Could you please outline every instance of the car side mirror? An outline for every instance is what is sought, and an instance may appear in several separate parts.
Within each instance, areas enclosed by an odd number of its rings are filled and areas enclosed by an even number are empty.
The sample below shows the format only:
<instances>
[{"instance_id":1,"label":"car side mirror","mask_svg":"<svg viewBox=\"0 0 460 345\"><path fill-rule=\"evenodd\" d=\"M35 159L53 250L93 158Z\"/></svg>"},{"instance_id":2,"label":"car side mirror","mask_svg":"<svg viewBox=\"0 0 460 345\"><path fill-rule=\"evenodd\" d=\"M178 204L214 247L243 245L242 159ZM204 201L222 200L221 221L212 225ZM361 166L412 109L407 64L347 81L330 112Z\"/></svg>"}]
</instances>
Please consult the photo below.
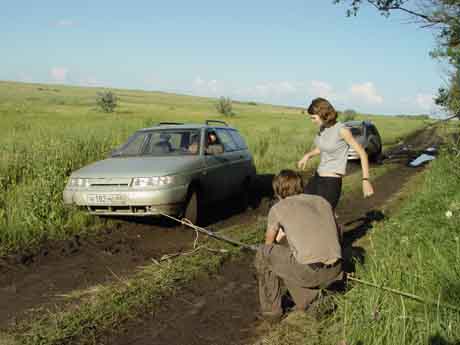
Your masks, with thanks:
<instances>
[{"instance_id":1,"label":"car side mirror","mask_svg":"<svg viewBox=\"0 0 460 345\"><path fill-rule=\"evenodd\" d=\"M224 152L224 148L222 144L212 144L214 145L210 145L206 148L205 153L207 155L214 155L221 154Z\"/></svg>"}]
</instances>

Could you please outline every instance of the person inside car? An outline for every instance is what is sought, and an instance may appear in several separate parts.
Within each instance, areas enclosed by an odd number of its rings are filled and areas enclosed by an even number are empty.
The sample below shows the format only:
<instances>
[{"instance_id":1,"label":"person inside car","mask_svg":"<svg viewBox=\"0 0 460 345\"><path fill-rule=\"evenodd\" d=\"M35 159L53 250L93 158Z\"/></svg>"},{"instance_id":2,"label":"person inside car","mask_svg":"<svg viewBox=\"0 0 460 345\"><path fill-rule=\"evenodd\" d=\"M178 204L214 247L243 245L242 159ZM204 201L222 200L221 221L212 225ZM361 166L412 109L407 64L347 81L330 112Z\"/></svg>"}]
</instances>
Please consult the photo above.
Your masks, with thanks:
<instances>
[{"instance_id":1,"label":"person inside car","mask_svg":"<svg viewBox=\"0 0 460 345\"><path fill-rule=\"evenodd\" d=\"M188 152L192 154L197 154L199 150L199 135L193 135L191 138L190 143L188 147Z\"/></svg>"},{"instance_id":2,"label":"person inside car","mask_svg":"<svg viewBox=\"0 0 460 345\"><path fill-rule=\"evenodd\" d=\"M223 146L218 139L217 135L214 131L210 131L207 136L206 153L212 155L220 154L224 152L224 148Z\"/></svg>"},{"instance_id":3,"label":"person inside car","mask_svg":"<svg viewBox=\"0 0 460 345\"><path fill-rule=\"evenodd\" d=\"M215 132L210 132L208 133L208 137L207 144L208 146L217 144L218 143L217 138L217 136Z\"/></svg>"}]
</instances>

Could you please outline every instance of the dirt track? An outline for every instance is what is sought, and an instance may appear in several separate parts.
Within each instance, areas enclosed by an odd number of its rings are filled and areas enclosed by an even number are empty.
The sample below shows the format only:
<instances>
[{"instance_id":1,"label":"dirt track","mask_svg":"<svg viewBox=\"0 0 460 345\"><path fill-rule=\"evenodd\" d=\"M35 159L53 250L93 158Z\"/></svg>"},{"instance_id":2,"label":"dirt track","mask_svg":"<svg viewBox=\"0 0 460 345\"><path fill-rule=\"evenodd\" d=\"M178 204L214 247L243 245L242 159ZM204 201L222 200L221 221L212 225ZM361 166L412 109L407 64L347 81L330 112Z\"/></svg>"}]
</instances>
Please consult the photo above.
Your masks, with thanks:
<instances>
[{"instance_id":1,"label":"dirt track","mask_svg":"<svg viewBox=\"0 0 460 345\"><path fill-rule=\"evenodd\" d=\"M49 308L63 300L61 296L76 290L86 288L131 274L138 267L150 262L152 258L159 258L163 255L182 251L190 248L194 236L192 232L167 224L152 223L148 224L125 222L119 228L106 230L96 237L88 238L75 238L71 241L51 243L45 246L40 253L19 255L0 260L0 329L17 317L21 318L28 309L39 307ZM215 344L218 338L220 344L243 344L256 336L265 325L257 319L256 281L250 258L238 263L231 263L224 265L220 276L207 280L197 281L164 306L164 310L140 322L132 323L122 335L106 337L106 344ZM402 168L393 170L375 181L376 195L367 201L360 196L346 195L338 210L340 223L350 223L347 227L349 244L363 235L370 227L369 222L374 219L382 205L398 191L408 178L420 170L406 167L407 157L412 152L406 149L401 156L394 155L393 161ZM205 222L215 230L236 224L250 224L260 215L268 211L266 203L255 210L239 213L237 201L234 206L230 204L220 205L211 211ZM430 130L420 135L409 139L415 149L426 146L427 140L434 140ZM264 196L272 176L261 176L260 196Z\"/></svg>"}]
</instances>

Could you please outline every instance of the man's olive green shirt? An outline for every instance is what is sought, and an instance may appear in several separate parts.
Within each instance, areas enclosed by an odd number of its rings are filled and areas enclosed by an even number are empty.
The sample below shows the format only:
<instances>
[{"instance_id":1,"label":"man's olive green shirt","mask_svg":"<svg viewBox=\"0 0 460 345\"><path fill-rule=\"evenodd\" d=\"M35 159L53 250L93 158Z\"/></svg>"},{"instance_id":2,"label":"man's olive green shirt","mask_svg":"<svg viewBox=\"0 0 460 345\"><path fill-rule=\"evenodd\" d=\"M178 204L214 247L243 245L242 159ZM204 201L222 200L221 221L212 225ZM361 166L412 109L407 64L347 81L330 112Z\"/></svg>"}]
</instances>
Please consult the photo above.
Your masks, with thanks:
<instances>
[{"instance_id":1,"label":"man's olive green shirt","mask_svg":"<svg viewBox=\"0 0 460 345\"><path fill-rule=\"evenodd\" d=\"M301 264L317 263L332 264L342 257L337 228L333 212L329 203L322 196L303 194L299 194L281 200L271 208L268 217L268 229L276 230L281 227L286 235L287 240L295 258Z\"/></svg>"}]
</instances>

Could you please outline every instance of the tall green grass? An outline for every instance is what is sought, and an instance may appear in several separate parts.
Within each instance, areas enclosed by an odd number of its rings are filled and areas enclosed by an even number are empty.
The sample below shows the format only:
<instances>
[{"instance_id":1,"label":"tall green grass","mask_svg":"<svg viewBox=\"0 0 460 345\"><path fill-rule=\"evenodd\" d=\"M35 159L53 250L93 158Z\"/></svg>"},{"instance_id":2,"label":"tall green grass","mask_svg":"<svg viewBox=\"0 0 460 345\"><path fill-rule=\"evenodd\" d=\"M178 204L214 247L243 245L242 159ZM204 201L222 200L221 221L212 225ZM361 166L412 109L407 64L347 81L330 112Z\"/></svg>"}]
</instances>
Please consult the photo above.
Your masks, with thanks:
<instances>
[{"instance_id":1,"label":"tall green grass","mask_svg":"<svg viewBox=\"0 0 460 345\"><path fill-rule=\"evenodd\" d=\"M458 161L452 160L452 155L445 153L434 162L432 168L425 176L422 190L412 195L397 216L376 227L375 232L371 237L372 251L366 264L358 268L357 275L362 279L417 295L428 301L436 301L434 305L425 305L375 288L356 285L340 300L334 323L342 328L337 341L343 338L349 344L452 344L460 342L460 313L443 307L446 303L460 307L460 180L458 172Z\"/></svg>"},{"instance_id":2,"label":"tall green grass","mask_svg":"<svg viewBox=\"0 0 460 345\"><path fill-rule=\"evenodd\" d=\"M241 131L254 155L254 159L259 173L274 173L285 167L295 168L296 161L310 148L316 130L305 116L301 115L300 109L259 104L234 102L235 117L226 118L217 113L214 99L175 95L162 93L126 90L113 90L120 99L119 106L114 114L98 113L95 102L97 93L101 89L0 82L0 256L6 253L36 246L44 240L63 238L92 229L99 224L99 220L75 209L67 209L61 204L62 192L70 172L89 163L106 157L111 150L122 143L137 129L150 126L160 121L175 121L202 122L208 118L224 120ZM423 120L411 120L376 116L371 118L380 129L385 143L392 143L423 125Z\"/></svg>"}]
</instances>

